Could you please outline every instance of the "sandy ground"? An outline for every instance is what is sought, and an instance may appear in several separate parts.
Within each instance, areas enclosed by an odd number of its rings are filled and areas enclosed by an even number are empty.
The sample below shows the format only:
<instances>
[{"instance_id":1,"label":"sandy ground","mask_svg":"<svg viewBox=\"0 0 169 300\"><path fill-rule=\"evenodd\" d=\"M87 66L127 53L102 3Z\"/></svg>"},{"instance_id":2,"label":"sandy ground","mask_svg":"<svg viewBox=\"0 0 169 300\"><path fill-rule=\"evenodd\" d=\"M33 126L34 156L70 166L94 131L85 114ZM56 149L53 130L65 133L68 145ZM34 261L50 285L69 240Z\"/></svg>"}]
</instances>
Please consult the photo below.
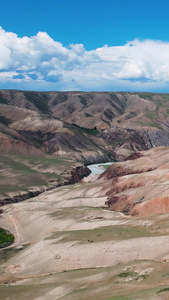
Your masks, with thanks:
<instances>
[{"instance_id":1,"label":"sandy ground","mask_svg":"<svg viewBox=\"0 0 169 300\"><path fill-rule=\"evenodd\" d=\"M27 299L44 300L67 299L118 299L117 296L126 297L121 299L167 299L168 290L161 291L169 286L169 277L168 272L169 262L169 227L168 214L145 218L137 218L106 210L102 208L107 198L105 194L107 190L105 183L91 179L79 184L62 187L46 192L35 198L4 207L4 212L0 220L0 227L10 230L15 236L15 244L11 247L0 252L1 258L0 281L0 299ZM120 277L121 272L126 274Z\"/></svg>"}]
</instances>

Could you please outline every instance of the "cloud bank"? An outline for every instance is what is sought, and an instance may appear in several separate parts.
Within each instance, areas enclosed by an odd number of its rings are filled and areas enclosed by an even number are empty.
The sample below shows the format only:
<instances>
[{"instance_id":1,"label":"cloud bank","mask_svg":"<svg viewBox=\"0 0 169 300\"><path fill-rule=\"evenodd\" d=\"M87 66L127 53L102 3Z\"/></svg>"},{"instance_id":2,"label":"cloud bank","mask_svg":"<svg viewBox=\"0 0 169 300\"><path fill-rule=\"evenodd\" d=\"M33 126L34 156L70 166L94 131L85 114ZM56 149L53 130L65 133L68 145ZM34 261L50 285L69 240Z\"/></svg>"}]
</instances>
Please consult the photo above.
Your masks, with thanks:
<instances>
[{"instance_id":1,"label":"cloud bank","mask_svg":"<svg viewBox=\"0 0 169 300\"><path fill-rule=\"evenodd\" d=\"M144 90L155 91L160 90L169 91L169 42L146 40L141 41L137 39L129 42L122 46L115 46L111 47L106 45L101 48L98 48L88 52L82 44L71 44L65 48L60 42L55 41L45 32L38 32L36 36L19 38L15 33L7 32L0 27L0 83L1 87L25 89L23 88L47 90L135 90Z\"/></svg>"}]
</instances>

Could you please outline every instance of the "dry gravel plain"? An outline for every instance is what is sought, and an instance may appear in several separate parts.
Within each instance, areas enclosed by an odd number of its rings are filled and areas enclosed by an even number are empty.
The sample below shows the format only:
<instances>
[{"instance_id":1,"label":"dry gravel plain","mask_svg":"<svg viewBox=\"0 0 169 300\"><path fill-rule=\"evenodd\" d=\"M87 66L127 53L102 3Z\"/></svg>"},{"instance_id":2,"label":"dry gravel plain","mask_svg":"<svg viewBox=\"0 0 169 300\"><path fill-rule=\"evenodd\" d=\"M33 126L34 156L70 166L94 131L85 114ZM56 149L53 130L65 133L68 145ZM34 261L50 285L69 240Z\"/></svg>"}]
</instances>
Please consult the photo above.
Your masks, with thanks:
<instances>
[{"instance_id":1,"label":"dry gravel plain","mask_svg":"<svg viewBox=\"0 0 169 300\"><path fill-rule=\"evenodd\" d=\"M99 299L117 299L121 300L130 299L169 299L169 214L164 214L146 217L135 217L127 216L121 213L110 211L103 208L106 200L107 182L102 180L96 180L96 176L74 185L65 186L44 193L35 198L3 207L4 211L0 219L0 227L10 230L15 236L15 243L10 247L0 250L0 300L50 300L61 299L66 300Z\"/></svg>"}]
</instances>

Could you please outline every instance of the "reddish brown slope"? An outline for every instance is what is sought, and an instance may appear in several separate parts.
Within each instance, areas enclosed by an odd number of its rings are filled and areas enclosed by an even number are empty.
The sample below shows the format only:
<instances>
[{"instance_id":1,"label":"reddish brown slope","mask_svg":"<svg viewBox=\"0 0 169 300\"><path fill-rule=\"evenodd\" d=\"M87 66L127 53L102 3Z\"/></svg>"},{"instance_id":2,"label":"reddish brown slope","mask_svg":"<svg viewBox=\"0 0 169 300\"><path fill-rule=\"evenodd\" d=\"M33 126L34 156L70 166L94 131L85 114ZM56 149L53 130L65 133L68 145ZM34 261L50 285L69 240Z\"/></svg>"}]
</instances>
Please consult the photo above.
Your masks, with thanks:
<instances>
[{"instance_id":1,"label":"reddish brown slope","mask_svg":"<svg viewBox=\"0 0 169 300\"><path fill-rule=\"evenodd\" d=\"M108 168L108 170L103 173L101 177L110 180L110 189L107 194L109 196L105 206L111 209L133 215L139 215L143 216L169 212L169 147L158 147L141 153L142 157L115 164Z\"/></svg>"}]
</instances>

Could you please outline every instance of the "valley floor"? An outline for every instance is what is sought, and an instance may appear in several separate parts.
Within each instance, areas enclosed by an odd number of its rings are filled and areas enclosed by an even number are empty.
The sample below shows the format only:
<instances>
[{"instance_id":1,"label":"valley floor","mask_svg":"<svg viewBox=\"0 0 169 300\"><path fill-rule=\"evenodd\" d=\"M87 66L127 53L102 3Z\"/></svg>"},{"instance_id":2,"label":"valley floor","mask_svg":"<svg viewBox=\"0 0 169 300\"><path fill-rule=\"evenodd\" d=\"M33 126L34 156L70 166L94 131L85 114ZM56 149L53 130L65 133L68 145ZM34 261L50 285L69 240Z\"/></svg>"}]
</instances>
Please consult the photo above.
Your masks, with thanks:
<instances>
[{"instance_id":1,"label":"valley floor","mask_svg":"<svg viewBox=\"0 0 169 300\"><path fill-rule=\"evenodd\" d=\"M103 208L106 200L106 192L108 188L106 181L96 180L91 178L83 182L73 185L61 187L44 193L35 198L3 207L4 212L0 218L0 226L12 232L15 236L15 243L10 247L0 250L0 300L52 300L61 299L65 300L100 299L169 299L169 219L167 214L142 218L127 216L117 212L109 211Z\"/></svg>"}]
</instances>

